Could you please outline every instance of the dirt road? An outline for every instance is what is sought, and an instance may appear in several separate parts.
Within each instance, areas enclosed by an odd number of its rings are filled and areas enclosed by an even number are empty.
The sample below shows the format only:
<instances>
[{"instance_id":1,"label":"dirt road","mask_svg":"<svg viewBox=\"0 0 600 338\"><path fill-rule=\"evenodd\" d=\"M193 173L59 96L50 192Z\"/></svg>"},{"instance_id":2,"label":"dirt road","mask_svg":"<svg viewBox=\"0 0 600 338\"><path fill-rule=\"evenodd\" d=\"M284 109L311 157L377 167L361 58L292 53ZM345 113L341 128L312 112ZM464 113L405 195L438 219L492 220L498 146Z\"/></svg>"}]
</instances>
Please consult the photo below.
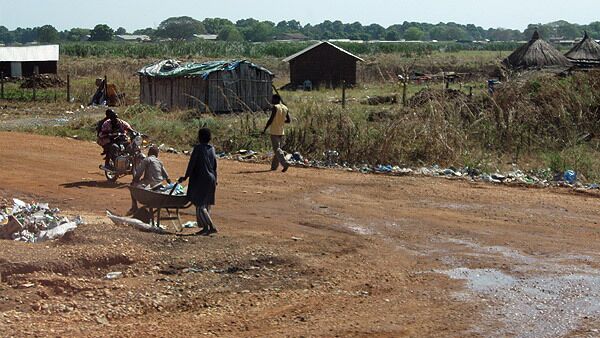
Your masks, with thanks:
<instances>
[{"instance_id":1,"label":"dirt road","mask_svg":"<svg viewBox=\"0 0 600 338\"><path fill-rule=\"evenodd\" d=\"M581 195L562 190L515 188L431 178L366 175L329 170L293 169L286 173L264 171L268 166L221 161L217 204L213 213L220 232L214 237L183 237L142 233L127 227L111 225L103 216L106 208L123 214L130 204L126 185L107 185L99 170L99 147L87 142L14 133L0 133L0 195L48 202L71 214L81 214L89 221L70 236L52 243L26 244L9 241L0 242L0 336L61 336L178 337L201 336L255 337L304 336L453 337L507 336L528 337L577 337L600 336L600 226L599 199L593 194ZM162 158L173 178L182 174L188 158L164 153ZM107 281L105 274L121 270L123 278Z\"/></svg>"}]
</instances>

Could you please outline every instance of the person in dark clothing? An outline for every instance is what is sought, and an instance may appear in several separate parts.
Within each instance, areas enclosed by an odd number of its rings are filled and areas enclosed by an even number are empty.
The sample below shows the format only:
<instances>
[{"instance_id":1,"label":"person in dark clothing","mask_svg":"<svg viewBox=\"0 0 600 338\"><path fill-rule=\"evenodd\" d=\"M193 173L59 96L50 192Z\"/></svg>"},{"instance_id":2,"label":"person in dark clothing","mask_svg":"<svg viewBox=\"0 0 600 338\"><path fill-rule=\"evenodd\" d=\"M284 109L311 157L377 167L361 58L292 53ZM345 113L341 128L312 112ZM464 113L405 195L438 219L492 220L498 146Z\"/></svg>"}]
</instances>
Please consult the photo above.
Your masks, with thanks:
<instances>
[{"instance_id":1,"label":"person in dark clothing","mask_svg":"<svg viewBox=\"0 0 600 338\"><path fill-rule=\"evenodd\" d=\"M96 87L97 85L97 90L92 99L89 105L102 105L106 103L106 82L105 80L101 78L97 78L95 81Z\"/></svg>"},{"instance_id":2,"label":"person in dark clothing","mask_svg":"<svg viewBox=\"0 0 600 338\"><path fill-rule=\"evenodd\" d=\"M199 144L195 146L191 155L185 175L177 180L181 183L189 178L189 183L187 193L188 198L196 207L196 216L199 226L202 224L203 228L198 234L207 235L217 232L210 216L210 207L215 204L215 195L217 183L217 163L215 150L213 146L209 144L211 137L211 131L207 128L201 128L198 133L198 138Z\"/></svg>"}]
</instances>

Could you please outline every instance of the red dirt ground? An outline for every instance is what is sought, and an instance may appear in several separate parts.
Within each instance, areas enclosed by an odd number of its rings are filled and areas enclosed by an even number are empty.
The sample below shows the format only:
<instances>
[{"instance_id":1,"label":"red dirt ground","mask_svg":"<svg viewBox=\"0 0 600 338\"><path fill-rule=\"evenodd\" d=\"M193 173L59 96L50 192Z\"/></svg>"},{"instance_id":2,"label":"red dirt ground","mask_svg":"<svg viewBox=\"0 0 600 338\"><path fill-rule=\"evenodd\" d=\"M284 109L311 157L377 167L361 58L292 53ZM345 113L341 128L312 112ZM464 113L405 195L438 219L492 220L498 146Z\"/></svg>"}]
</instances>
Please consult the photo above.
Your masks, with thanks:
<instances>
[{"instance_id":1,"label":"red dirt ground","mask_svg":"<svg viewBox=\"0 0 600 338\"><path fill-rule=\"evenodd\" d=\"M340 171L292 168L288 173L268 172L268 166L220 160L218 199L212 214L220 232L212 237L157 235L111 224L104 215L106 208L122 214L130 207L126 184L108 185L98 168L100 149L94 143L7 132L0 134L0 197L49 202L69 214L81 214L88 222L62 240L34 245L7 241L0 242L0 336L151 337L225 336L229 337L372 336L378 337L591 336L599 334L600 265L598 259L600 231L597 194L575 194L565 189L533 189L498 186L437 178L365 175ZM173 178L182 174L188 159L182 155L160 154ZM121 279L108 280L103 277L114 270L124 272ZM186 219L193 219L189 210Z\"/></svg>"}]
</instances>

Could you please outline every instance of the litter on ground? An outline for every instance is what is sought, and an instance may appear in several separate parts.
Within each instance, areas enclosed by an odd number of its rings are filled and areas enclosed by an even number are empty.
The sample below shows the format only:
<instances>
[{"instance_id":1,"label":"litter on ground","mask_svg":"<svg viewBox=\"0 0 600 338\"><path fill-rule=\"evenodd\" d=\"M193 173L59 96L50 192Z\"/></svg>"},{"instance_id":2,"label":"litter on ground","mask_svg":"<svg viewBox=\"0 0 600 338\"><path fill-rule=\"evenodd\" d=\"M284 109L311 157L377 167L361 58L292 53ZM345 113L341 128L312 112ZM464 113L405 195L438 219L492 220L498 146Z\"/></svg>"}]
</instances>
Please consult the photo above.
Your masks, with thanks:
<instances>
[{"instance_id":1,"label":"litter on ground","mask_svg":"<svg viewBox=\"0 0 600 338\"><path fill-rule=\"evenodd\" d=\"M0 238L3 239L20 241L32 243L42 242L61 238L66 234L75 230L80 225L84 223L80 215L72 219L59 216L60 210L56 208L52 210L47 203L33 203L29 204L15 197L11 206L8 200L0 199Z\"/></svg>"}]
</instances>

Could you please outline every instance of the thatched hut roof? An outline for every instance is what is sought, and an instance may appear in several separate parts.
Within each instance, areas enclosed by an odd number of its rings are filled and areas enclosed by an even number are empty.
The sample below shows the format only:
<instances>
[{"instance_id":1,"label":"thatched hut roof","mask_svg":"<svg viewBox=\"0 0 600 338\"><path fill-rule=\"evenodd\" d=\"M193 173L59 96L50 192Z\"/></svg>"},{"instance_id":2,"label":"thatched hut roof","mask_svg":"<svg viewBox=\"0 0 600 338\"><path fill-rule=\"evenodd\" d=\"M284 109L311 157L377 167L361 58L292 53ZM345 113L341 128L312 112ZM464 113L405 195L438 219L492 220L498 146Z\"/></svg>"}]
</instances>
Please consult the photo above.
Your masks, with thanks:
<instances>
[{"instance_id":1,"label":"thatched hut roof","mask_svg":"<svg viewBox=\"0 0 600 338\"><path fill-rule=\"evenodd\" d=\"M536 30L531 40L526 44L522 46L514 52L503 61L503 64L511 68L520 70L534 68L559 67L567 67L571 66L571 62L555 48L550 44L542 39Z\"/></svg>"},{"instance_id":2,"label":"thatched hut roof","mask_svg":"<svg viewBox=\"0 0 600 338\"><path fill-rule=\"evenodd\" d=\"M600 45L585 32L583 40L573 47L566 55L567 58L577 63L600 63Z\"/></svg>"}]
</instances>

